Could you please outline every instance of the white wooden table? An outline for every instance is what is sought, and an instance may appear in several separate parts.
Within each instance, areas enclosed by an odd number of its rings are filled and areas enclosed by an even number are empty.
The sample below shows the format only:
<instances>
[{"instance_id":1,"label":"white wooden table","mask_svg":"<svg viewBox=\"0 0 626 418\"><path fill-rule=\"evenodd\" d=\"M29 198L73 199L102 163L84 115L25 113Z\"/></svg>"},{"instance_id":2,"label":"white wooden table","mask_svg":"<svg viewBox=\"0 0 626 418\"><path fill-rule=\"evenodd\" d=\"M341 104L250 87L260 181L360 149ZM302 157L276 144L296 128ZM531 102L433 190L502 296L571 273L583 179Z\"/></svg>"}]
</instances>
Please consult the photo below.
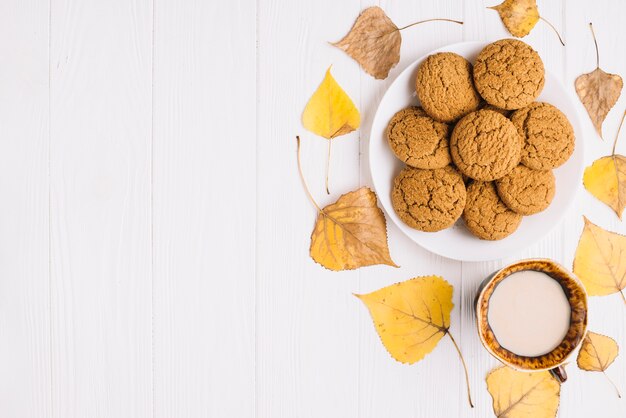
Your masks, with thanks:
<instances>
[{"instance_id":1,"label":"white wooden table","mask_svg":"<svg viewBox=\"0 0 626 418\"><path fill-rule=\"evenodd\" d=\"M399 26L431 17L462 19L466 24L429 23L403 31L402 59L386 81L374 80L340 50L329 45L347 32L361 9L379 2L367 0L106 0L0 0L0 416L9 418L242 417L425 417L491 417L491 405L483 377L497 363L479 346L470 305L481 278L511 260L532 256L552 257L570 267L585 215L607 229L626 233L626 228L609 209L583 191L560 227L528 250L497 262L461 263L430 254L407 239L393 224L388 224L391 254L401 269L378 266L338 274L324 270L307 256L315 211L305 197L296 169L295 134L302 134L304 167L313 193L323 205L358 186L371 184L365 153L374 112L388 84L412 61L429 50L465 40L493 40L507 36L496 12L485 9L498 0L382 1L378 3ZM351 292L366 292L425 273L442 275L455 286L452 328L467 359L476 408L468 409L461 366L447 339L421 363L407 367L392 360L381 345L367 313ZM595 55L587 23L592 20L597 30L603 69L626 76L626 3L619 0L586 1L539 0L540 12L562 31L568 46L562 48L546 24L540 22L525 40L540 52L547 67L572 87L575 76L594 69ZM299 114L331 63L334 75L362 111L362 129L334 141L330 197L322 191L327 142L303 130ZM619 400L601 374L580 372L571 364L570 379L563 387L559 417L626 417L626 400ZM626 309L618 296L591 299L590 329L610 335L626 348ZM605 122L606 142L601 141L582 112L587 164L608 152L626 102L625 93ZM626 359L623 354L607 372L626 393ZM617 150L626 153L625 134Z\"/></svg>"}]
</instances>

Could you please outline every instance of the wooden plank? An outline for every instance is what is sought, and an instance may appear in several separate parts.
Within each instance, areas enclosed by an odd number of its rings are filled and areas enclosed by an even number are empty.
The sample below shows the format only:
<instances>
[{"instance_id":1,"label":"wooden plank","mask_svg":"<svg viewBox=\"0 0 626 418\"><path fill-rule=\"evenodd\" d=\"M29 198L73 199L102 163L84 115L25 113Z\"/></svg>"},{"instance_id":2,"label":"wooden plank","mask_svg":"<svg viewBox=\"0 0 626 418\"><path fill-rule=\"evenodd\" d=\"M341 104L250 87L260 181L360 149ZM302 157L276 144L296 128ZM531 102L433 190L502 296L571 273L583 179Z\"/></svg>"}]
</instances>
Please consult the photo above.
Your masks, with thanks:
<instances>
[{"instance_id":1,"label":"wooden plank","mask_svg":"<svg viewBox=\"0 0 626 418\"><path fill-rule=\"evenodd\" d=\"M152 415L152 368L151 223L150 198L152 31L152 4L149 0L85 1L66 0L53 3L51 13L51 169L52 345L53 415L60 417L147 417Z\"/></svg>"},{"instance_id":2,"label":"wooden plank","mask_svg":"<svg viewBox=\"0 0 626 418\"><path fill-rule=\"evenodd\" d=\"M311 233L316 215L315 209L307 199L297 173L295 135L301 134L303 168L311 191L320 205L325 205L359 186L359 134L355 132L333 140L329 197L323 188L328 141L304 130L300 122L300 115L306 103L321 81L327 68L333 63L332 74L360 109L359 85L360 69L344 52L329 45L346 34L360 11L359 1L288 2L273 0L262 0L259 5L258 175L257 284L257 417L313 417L328 416L357 417L359 384L359 318L364 309L351 293L357 290L359 271L331 272L314 263L308 254Z\"/></svg>"},{"instance_id":3,"label":"wooden plank","mask_svg":"<svg viewBox=\"0 0 626 418\"><path fill-rule=\"evenodd\" d=\"M27 418L51 417L49 261L48 242L49 238L48 171L49 139L48 73L49 17L48 2L14 0L0 3L0 104L0 194L2 200L0 214L0 416Z\"/></svg>"},{"instance_id":4,"label":"wooden plank","mask_svg":"<svg viewBox=\"0 0 626 418\"><path fill-rule=\"evenodd\" d=\"M463 370L457 354L451 342L447 337L442 340L434 351L418 364L410 366L401 364L392 359L381 344L366 310L360 309L360 334L359 361L360 371L359 400L360 416L373 418L383 416L408 417L461 416L468 408ZM443 277L455 287L454 308L451 318L451 332L457 339L461 337L461 320L462 302L460 298L461 263L432 254L407 238L394 223L388 223L388 229L391 254L400 268L377 267L360 271L359 292L368 292L412 277L436 274ZM368 148L371 125L378 105L388 87L401 72L418 58L432 50L449 44L462 41L463 27L454 23L440 22L429 22L402 31L401 60L385 81L377 81L362 71L360 75L362 112L364 116L361 132L361 180L363 184L371 185ZM397 25L401 27L416 21L432 18L462 19L462 1L444 2L402 2L384 1L380 5ZM371 1L364 7L378 3ZM433 389L438 395L433 397Z\"/></svg>"},{"instance_id":5,"label":"wooden plank","mask_svg":"<svg viewBox=\"0 0 626 418\"><path fill-rule=\"evenodd\" d=\"M156 0L155 5L154 144L154 413L156 417L253 417L255 405L255 319L255 300L254 285L256 204L255 151L256 106L255 3L250 0L223 2Z\"/></svg>"}]
</instances>

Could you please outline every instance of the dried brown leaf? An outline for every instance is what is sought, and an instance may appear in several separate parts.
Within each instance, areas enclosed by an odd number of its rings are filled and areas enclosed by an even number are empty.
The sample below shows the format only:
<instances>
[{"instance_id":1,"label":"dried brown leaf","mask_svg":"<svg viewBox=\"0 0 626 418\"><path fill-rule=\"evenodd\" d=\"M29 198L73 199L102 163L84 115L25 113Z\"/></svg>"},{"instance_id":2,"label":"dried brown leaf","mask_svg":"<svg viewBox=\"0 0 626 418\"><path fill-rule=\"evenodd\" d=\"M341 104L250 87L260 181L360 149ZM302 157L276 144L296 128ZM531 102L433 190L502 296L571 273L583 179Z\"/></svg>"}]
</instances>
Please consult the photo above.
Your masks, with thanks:
<instances>
[{"instance_id":1,"label":"dried brown leaf","mask_svg":"<svg viewBox=\"0 0 626 418\"><path fill-rule=\"evenodd\" d=\"M536 0L506 0L497 6L487 7L498 12L503 23L509 32L514 36L519 37L523 37L529 34L540 18L536 3Z\"/></svg>"},{"instance_id":2,"label":"dried brown leaf","mask_svg":"<svg viewBox=\"0 0 626 418\"><path fill-rule=\"evenodd\" d=\"M398 28L384 12L380 7L375 6L366 9L360 14L349 33L341 40L333 45L343 50L361 65L366 72L377 79L385 79L388 75L390 70L399 62L402 38Z\"/></svg>"}]
</instances>

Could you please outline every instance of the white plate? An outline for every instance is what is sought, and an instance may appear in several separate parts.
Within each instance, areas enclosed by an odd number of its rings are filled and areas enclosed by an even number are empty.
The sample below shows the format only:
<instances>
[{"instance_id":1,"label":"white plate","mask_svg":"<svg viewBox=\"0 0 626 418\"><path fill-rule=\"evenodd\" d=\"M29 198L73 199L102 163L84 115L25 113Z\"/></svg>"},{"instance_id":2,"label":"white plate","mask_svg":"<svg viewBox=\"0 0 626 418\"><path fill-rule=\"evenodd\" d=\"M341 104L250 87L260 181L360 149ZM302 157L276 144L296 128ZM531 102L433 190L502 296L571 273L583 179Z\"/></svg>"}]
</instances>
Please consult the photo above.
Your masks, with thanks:
<instances>
[{"instance_id":1,"label":"white plate","mask_svg":"<svg viewBox=\"0 0 626 418\"><path fill-rule=\"evenodd\" d=\"M434 253L453 259L465 261L480 261L493 260L507 257L538 241L557 225L573 202L582 184L583 158L583 144L578 116L571 96L555 75L547 71L544 89L537 100L552 104L564 112L572 124L577 138L574 153L566 163L554 171L556 179L556 194L550 206L541 213L525 217L516 232L502 240L496 241L481 240L473 236L466 228L461 219L454 226L445 230L433 233L418 231L409 227L400 220L393 209L391 202L391 190L394 177L405 165L394 156L384 135L388 122L396 112L410 105L419 105L414 88L415 73L420 63L430 54L445 51L457 53L472 62L487 43L481 42L464 42L450 45L431 52L418 59L401 73L390 86L380 103L374 118L370 138L369 155L372 180L380 201L389 218L408 236L419 245Z\"/></svg>"}]
</instances>

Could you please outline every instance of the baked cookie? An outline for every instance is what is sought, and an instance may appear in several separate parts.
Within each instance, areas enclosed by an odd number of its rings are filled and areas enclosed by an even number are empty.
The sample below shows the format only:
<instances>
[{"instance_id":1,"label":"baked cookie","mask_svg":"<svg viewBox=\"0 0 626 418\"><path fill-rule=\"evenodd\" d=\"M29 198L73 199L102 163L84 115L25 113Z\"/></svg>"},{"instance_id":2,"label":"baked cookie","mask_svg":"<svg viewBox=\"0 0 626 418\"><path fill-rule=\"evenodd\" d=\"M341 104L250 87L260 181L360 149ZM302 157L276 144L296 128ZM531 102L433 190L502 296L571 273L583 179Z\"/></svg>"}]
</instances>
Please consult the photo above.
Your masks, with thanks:
<instances>
[{"instance_id":1,"label":"baked cookie","mask_svg":"<svg viewBox=\"0 0 626 418\"><path fill-rule=\"evenodd\" d=\"M513 111L505 109L499 108L495 106L488 103L485 103L481 108L481 110L489 110L497 112L508 118L509 118Z\"/></svg>"},{"instance_id":2,"label":"baked cookie","mask_svg":"<svg viewBox=\"0 0 626 418\"><path fill-rule=\"evenodd\" d=\"M448 52L429 55L418 68L416 79L416 92L423 108L431 117L438 121L447 123L455 121L478 108L480 104L480 97L473 84L471 64L464 58L459 55Z\"/></svg>"},{"instance_id":3,"label":"baked cookie","mask_svg":"<svg viewBox=\"0 0 626 418\"><path fill-rule=\"evenodd\" d=\"M473 77L476 88L480 94L488 103L500 108L509 110L522 108L533 102L543 89L545 79L543 63L537 52L524 42L514 39L503 39L487 45L479 54L474 65Z\"/></svg>"},{"instance_id":4,"label":"baked cookie","mask_svg":"<svg viewBox=\"0 0 626 418\"><path fill-rule=\"evenodd\" d=\"M485 240L499 240L504 238L513 233L518 227L522 219L521 215L514 212L507 207L498 196L494 182L488 182L474 181L467 187L467 197L466 204L463 214L463 218L467 227L473 235Z\"/></svg>"},{"instance_id":5,"label":"baked cookie","mask_svg":"<svg viewBox=\"0 0 626 418\"><path fill-rule=\"evenodd\" d=\"M451 160L449 150L448 140L450 129L448 125L431 119L420 107L409 107L396 113L390 121L386 130L386 137L393 152L400 160L413 167L427 169L442 168L450 164Z\"/></svg>"},{"instance_id":6,"label":"baked cookie","mask_svg":"<svg viewBox=\"0 0 626 418\"><path fill-rule=\"evenodd\" d=\"M513 113L511 120L517 129L522 140L521 162L528 167L539 170L547 170L555 168L566 162L574 151L575 141L573 128L564 114L555 107L547 103L538 102L530 105Z\"/></svg>"},{"instance_id":7,"label":"baked cookie","mask_svg":"<svg viewBox=\"0 0 626 418\"><path fill-rule=\"evenodd\" d=\"M555 177L551 170L535 170L519 164L511 173L496 181L496 187L499 196L506 206L515 212L522 215L531 215L542 211L549 206L555 194Z\"/></svg>"},{"instance_id":8,"label":"baked cookie","mask_svg":"<svg viewBox=\"0 0 626 418\"><path fill-rule=\"evenodd\" d=\"M459 121L453 131L450 142L450 148L452 159L455 164L462 173L473 179L484 181L491 181L502 177L509 173L520 163L521 140L515 127L507 118L496 112L488 110L481 110L467 115Z\"/></svg>"},{"instance_id":9,"label":"baked cookie","mask_svg":"<svg viewBox=\"0 0 626 418\"><path fill-rule=\"evenodd\" d=\"M453 225L460 216L465 205L466 191L461 175L451 166L432 170L426 170L408 167L402 170L395 179L391 195L392 205L401 220L409 226L416 229L429 232L439 231Z\"/></svg>"}]
</instances>

